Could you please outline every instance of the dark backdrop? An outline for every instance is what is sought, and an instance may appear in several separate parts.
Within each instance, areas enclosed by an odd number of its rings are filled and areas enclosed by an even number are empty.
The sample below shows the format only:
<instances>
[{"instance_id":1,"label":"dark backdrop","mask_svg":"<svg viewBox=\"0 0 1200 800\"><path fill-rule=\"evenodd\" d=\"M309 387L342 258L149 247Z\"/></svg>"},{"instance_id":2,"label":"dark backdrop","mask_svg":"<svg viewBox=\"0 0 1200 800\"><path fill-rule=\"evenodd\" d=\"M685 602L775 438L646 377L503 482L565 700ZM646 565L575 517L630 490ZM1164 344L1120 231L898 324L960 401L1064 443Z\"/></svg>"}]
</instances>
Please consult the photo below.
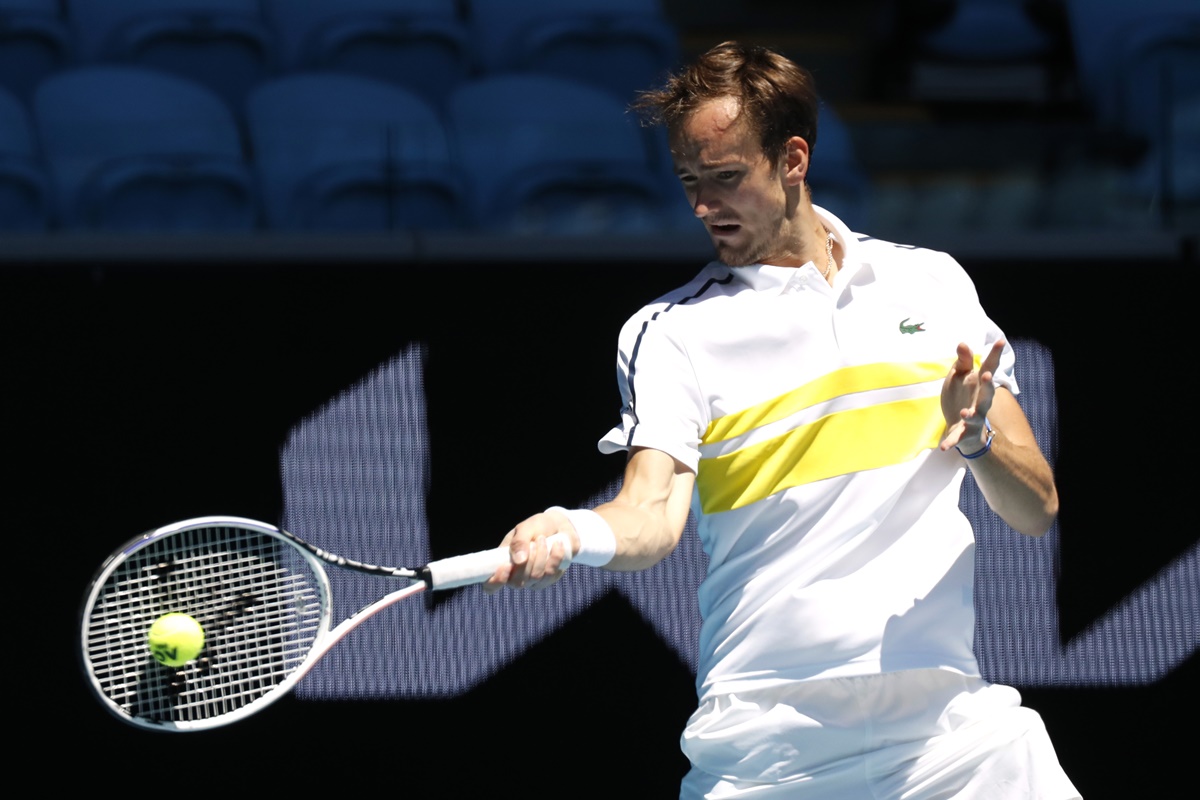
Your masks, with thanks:
<instances>
[{"instance_id":1,"label":"dark backdrop","mask_svg":"<svg viewBox=\"0 0 1200 800\"><path fill-rule=\"evenodd\" d=\"M643 302L686 279L700 266L693 259L517 258L341 261L214 258L95 260L68 257L3 265L0 278L7 373L6 452L10 454L8 542L16 554L7 593L19 643L35 642L28 664L11 658L6 673L18 713L8 717L18 752L54 754L53 784L62 788L129 787L145 792L313 789L315 772L331 767L353 773L344 791L398 792L447 786L446 795L672 797L685 765L676 738L695 701L690 669L620 593L609 593L482 685L456 698L352 701L288 700L231 729L188 735L149 734L117 723L91 696L78 666L78 609L90 576L109 551L143 530L199 514L232 514L274 521L282 514L279 450L295 423L415 341L425 347L430 451L429 532L435 555L493 545L514 521L551 503L573 504L620 473L620 459L598 456L593 443L616 418L615 339L621 322ZM963 258L989 311L1011 336L1035 337L1055 355L1059 398L1061 519L1057 605L1064 640L1085 630L1197 542L1189 509L1194 441L1191 317L1194 261L1092 259ZM1148 796L1186 779L1194 749L1197 674L1195 654L1161 681L1146 685L1018 687L1045 719L1065 766L1087 798Z\"/></svg>"}]
</instances>

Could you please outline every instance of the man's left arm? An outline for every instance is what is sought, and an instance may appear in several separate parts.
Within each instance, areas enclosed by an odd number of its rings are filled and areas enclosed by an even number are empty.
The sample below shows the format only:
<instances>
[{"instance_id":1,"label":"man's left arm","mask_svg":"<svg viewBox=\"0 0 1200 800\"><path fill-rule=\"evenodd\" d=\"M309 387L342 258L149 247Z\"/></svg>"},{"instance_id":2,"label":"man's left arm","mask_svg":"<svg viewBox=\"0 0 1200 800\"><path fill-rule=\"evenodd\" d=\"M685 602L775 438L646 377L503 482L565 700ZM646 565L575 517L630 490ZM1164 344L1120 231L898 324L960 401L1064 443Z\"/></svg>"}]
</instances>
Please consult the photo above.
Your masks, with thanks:
<instances>
[{"instance_id":1,"label":"man's left arm","mask_svg":"<svg viewBox=\"0 0 1200 800\"><path fill-rule=\"evenodd\" d=\"M958 446L990 507L1015 530L1029 536L1042 536L1049 528L1058 512L1058 499L1052 471L1037 444L1032 428L1012 393L1005 388L996 388L991 378L999 365L1005 342L1001 340L994 343L977 371L974 367L974 355L967 344L958 345L956 361L943 385L941 403L947 426L947 433L941 444L942 451Z\"/></svg>"}]
</instances>

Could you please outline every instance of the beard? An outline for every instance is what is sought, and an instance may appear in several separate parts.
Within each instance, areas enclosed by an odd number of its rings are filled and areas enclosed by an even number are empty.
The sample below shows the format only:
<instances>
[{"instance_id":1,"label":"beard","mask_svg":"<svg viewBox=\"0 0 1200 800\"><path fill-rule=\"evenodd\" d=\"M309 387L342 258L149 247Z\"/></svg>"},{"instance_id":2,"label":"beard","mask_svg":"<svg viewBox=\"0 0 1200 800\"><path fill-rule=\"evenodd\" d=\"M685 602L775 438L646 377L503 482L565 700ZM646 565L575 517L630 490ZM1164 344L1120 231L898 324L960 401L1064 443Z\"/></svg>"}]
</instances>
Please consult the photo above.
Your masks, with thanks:
<instances>
[{"instance_id":1,"label":"beard","mask_svg":"<svg viewBox=\"0 0 1200 800\"><path fill-rule=\"evenodd\" d=\"M740 267L771 263L784 260L792 253L793 247L788 244L784 231L786 218L781 214L756 233L750 232L743 227L741 232L750 237L739 245L726 240L713 238L719 261L729 267Z\"/></svg>"}]
</instances>

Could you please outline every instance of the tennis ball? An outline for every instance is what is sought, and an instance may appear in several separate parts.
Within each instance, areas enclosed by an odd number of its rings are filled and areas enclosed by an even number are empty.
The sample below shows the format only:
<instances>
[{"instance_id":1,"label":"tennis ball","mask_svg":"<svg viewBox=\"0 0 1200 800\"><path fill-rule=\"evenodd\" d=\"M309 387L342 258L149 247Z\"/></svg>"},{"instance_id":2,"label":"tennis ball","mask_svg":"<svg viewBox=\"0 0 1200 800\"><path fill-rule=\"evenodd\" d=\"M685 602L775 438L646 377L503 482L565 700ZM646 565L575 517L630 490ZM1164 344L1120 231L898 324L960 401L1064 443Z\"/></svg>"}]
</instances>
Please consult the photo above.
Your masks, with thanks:
<instances>
[{"instance_id":1,"label":"tennis ball","mask_svg":"<svg viewBox=\"0 0 1200 800\"><path fill-rule=\"evenodd\" d=\"M148 631L147 640L150 651L158 662L167 666L178 667L196 658L204 647L205 635L202 626L191 616L181 613L169 613L155 620Z\"/></svg>"}]
</instances>

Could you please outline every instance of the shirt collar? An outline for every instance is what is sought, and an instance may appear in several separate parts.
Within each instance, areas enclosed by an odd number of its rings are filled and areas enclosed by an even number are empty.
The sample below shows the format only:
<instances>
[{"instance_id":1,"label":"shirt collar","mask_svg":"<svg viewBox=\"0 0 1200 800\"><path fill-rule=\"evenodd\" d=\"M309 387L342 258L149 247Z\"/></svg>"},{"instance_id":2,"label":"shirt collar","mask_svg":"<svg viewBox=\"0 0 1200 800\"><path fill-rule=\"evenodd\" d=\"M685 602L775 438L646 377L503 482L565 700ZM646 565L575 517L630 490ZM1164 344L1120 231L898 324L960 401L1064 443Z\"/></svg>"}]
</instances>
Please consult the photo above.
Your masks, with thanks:
<instances>
[{"instance_id":1,"label":"shirt collar","mask_svg":"<svg viewBox=\"0 0 1200 800\"><path fill-rule=\"evenodd\" d=\"M796 274L797 269L817 269L810 261L807 265L800 267L783 267L761 264L732 268L727 267L734 277L756 292L783 292ZM837 217L830 212L814 204L813 210L827 229L834 233L836 242L841 246L843 255L837 283L843 283L859 270L860 264L858 256L858 237Z\"/></svg>"}]
</instances>

